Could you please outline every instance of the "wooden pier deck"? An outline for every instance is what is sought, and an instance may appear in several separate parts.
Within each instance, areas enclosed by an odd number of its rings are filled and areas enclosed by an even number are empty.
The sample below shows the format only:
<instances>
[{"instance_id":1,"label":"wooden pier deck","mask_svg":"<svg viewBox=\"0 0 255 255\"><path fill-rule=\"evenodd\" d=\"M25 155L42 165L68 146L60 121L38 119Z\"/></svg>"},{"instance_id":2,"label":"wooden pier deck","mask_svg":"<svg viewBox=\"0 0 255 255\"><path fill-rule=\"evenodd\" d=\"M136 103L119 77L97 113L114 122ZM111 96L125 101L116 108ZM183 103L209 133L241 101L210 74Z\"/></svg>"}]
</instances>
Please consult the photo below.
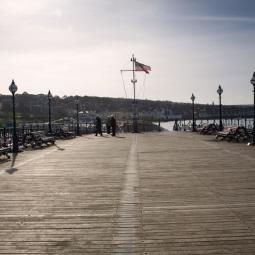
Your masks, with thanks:
<instances>
[{"instance_id":1,"label":"wooden pier deck","mask_svg":"<svg viewBox=\"0 0 255 255\"><path fill-rule=\"evenodd\" d=\"M175 255L200 254L246 254L255 255L255 149L242 144L215 141L213 137L203 136L190 133L156 132L143 134L122 134L118 137L104 136L105 137L85 136L70 140L58 141L56 146L20 153L15 159L0 164L0 254L66 254L70 255L99 254L149 254L158 255L171 254Z\"/></svg>"}]
</instances>

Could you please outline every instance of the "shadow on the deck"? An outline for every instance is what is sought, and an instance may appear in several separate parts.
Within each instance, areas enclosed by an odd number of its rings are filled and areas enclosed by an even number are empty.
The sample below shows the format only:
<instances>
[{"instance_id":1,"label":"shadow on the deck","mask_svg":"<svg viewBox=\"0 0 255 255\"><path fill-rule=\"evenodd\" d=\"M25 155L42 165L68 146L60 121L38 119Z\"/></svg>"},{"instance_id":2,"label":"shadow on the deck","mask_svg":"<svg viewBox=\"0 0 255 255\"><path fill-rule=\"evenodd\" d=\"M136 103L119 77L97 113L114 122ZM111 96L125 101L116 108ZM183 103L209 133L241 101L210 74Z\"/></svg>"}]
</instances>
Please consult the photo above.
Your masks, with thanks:
<instances>
[{"instance_id":1,"label":"shadow on the deck","mask_svg":"<svg viewBox=\"0 0 255 255\"><path fill-rule=\"evenodd\" d=\"M12 156L12 160L11 167L8 169L4 171L8 173L10 174L12 174L17 171L18 171L18 169L14 167L16 159L18 155L18 153L13 153Z\"/></svg>"},{"instance_id":2,"label":"shadow on the deck","mask_svg":"<svg viewBox=\"0 0 255 255\"><path fill-rule=\"evenodd\" d=\"M56 144L54 144L55 148L56 146L58 150L64 151L65 149L60 147Z\"/></svg>"},{"instance_id":3,"label":"shadow on the deck","mask_svg":"<svg viewBox=\"0 0 255 255\"><path fill-rule=\"evenodd\" d=\"M115 136L116 138L125 139L127 137L121 136Z\"/></svg>"}]
</instances>

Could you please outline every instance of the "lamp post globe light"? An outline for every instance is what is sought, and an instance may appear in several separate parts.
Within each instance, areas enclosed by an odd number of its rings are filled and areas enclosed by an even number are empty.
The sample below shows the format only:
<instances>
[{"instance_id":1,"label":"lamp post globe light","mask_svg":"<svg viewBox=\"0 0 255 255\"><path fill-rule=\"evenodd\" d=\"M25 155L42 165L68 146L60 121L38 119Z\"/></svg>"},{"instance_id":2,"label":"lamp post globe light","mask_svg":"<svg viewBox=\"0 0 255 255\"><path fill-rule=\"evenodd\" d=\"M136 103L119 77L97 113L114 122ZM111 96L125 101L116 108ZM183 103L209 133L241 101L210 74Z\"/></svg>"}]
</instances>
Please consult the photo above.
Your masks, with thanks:
<instances>
[{"instance_id":1,"label":"lamp post globe light","mask_svg":"<svg viewBox=\"0 0 255 255\"><path fill-rule=\"evenodd\" d=\"M16 121L15 104L15 94L18 88L17 87L13 79L12 82L10 86L9 85L9 90L12 94L12 100L13 116L13 146L12 151L13 153L17 153L19 149L18 144L18 140L16 126Z\"/></svg>"},{"instance_id":2,"label":"lamp post globe light","mask_svg":"<svg viewBox=\"0 0 255 255\"><path fill-rule=\"evenodd\" d=\"M195 97L193 93L192 94L191 98L192 102L192 132L195 132L195 122L194 109L194 105Z\"/></svg>"},{"instance_id":3,"label":"lamp post globe light","mask_svg":"<svg viewBox=\"0 0 255 255\"><path fill-rule=\"evenodd\" d=\"M79 100L77 95L75 100L76 108L76 122L77 120L76 124L77 128L76 126L76 135L79 136L80 135L79 120Z\"/></svg>"},{"instance_id":4,"label":"lamp post globe light","mask_svg":"<svg viewBox=\"0 0 255 255\"><path fill-rule=\"evenodd\" d=\"M218 90L217 88L217 92L219 95L219 129L221 132L223 128L222 119L222 107L221 100L221 96L223 92L223 90L221 86L219 84Z\"/></svg>"},{"instance_id":5,"label":"lamp post globe light","mask_svg":"<svg viewBox=\"0 0 255 255\"><path fill-rule=\"evenodd\" d=\"M49 120L48 125L48 131L51 135L52 131L51 118L51 105L52 95L49 89L48 94L48 112L49 110L48 116Z\"/></svg>"},{"instance_id":6,"label":"lamp post globe light","mask_svg":"<svg viewBox=\"0 0 255 255\"><path fill-rule=\"evenodd\" d=\"M254 99L253 114L253 125L252 138L252 142L248 145L255 145L255 73L254 71L253 76L250 81L253 86Z\"/></svg>"}]
</instances>

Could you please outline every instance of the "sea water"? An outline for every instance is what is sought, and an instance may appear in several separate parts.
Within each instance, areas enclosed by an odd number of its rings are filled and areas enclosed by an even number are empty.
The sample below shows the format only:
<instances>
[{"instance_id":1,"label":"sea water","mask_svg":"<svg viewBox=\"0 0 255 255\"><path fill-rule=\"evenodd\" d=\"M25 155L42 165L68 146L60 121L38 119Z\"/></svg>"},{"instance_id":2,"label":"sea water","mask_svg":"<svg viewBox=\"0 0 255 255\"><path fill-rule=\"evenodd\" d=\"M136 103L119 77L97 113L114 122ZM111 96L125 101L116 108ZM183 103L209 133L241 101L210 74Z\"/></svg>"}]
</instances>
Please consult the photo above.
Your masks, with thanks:
<instances>
[{"instance_id":1,"label":"sea water","mask_svg":"<svg viewBox=\"0 0 255 255\"><path fill-rule=\"evenodd\" d=\"M227 120L223 119L223 125L226 126L234 125L245 126L245 119L241 119L241 117L238 122L238 119L233 119L231 123L231 120ZM169 131L173 131L173 127L175 122L174 121L170 121L168 122L162 122L160 123L161 127ZM247 119L246 122L246 128L251 129L252 129L253 125L253 119ZM202 120L197 120L196 123L196 125L200 125L203 123L207 123L207 121L206 120L200 121ZM219 124L219 120L209 120L208 123L214 123ZM187 125L191 124L191 120L186 120L185 123ZM184 122L182 121L181 123L183 124ZM178 123L180 123L179 120Z\"/></svg>"}]
</instances>

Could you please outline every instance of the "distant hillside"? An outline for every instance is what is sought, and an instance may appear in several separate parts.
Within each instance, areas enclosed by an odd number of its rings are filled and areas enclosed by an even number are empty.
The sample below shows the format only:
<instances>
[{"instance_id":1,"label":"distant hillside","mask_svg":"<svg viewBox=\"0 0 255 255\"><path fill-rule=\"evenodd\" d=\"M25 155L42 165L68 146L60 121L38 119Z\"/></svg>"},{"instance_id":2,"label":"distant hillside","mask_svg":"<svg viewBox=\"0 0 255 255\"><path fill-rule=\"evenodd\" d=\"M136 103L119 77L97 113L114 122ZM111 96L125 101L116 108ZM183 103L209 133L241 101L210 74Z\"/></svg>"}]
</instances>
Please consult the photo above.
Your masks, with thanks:
<instances>
[{"instance_id":1,"label":"distant hillside","mask_svg":"<svg viewBox=\"0 0 255 255\"><path fill-rule=\"evenodd\" d=\"M80 111L97 114L102 114L119 113L120 118L123 118L120 116L130 116L133 110L133 99L116 98L96 97L83 96L85 97L79 97L80 107ZM192 111L191 103L181 103L166 101L138 100L137 103L138 112L143 116L148 116L146 118L166 120L172 116L179 115L185 118L190 118ZM16 108L18 121L22 122L29 121L47 121L48 117L48 100L47 95L40 94L38 95L34 95L26 93L16 95ZM55 96L52 100L52 111L53 119L59 119L65 117L75 117L75 97L71 96L62 98ZM4 95L0 95L0 121L4 123L12 120L11 96ZM215 114L217 117L218 111L218 105L196 104L196 116L202 116L208 113ZM238 105L232 106L223 106L223 111L227 112L231 112L239 115L243 115L248 112L251 113L253 107L249 105L243 106Z\"/></svg>"}]
</instances>

